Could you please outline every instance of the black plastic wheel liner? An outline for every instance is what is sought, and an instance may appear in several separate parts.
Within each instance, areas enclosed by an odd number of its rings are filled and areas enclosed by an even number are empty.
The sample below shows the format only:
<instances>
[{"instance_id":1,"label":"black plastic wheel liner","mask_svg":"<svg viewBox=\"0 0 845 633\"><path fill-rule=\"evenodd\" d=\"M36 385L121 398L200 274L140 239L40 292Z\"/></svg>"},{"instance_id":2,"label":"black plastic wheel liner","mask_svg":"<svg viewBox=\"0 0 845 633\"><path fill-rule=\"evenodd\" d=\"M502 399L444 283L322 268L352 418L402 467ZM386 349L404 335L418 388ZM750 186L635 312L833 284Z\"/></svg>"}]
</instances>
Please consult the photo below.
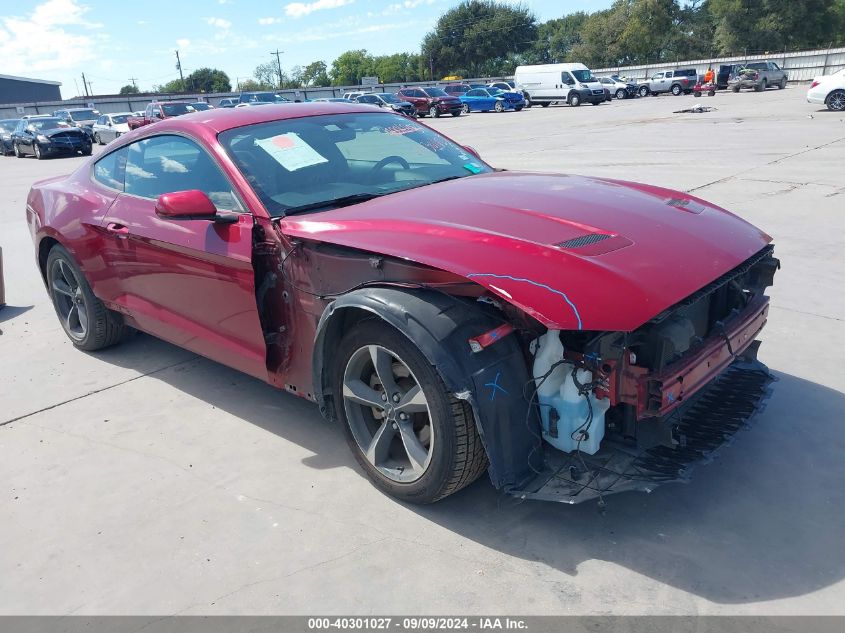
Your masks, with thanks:
<instances>
[{"instance_id":1,"label":"black plastic wheel liner","mask_svg":"<svg viewBox=\"0 0 845 633\"><path fill-rule=\"evenodd\" d=\"M574 504L621 492L633 490L649 492L661 484L688 481L694 466L710 461L720 448L730 443L738 430L747 427L756 414L764 409L775 378L763 363L742 358L733 363L709 385L660 421L672 426L674 436L678 443L674 448L664 446L642 449L605 438L601 448L594 456L575 452L567 454L546 446L544 471L525 486L506 490L510 494L521 498L553 501Z\"/></svg>"}]
</instances>

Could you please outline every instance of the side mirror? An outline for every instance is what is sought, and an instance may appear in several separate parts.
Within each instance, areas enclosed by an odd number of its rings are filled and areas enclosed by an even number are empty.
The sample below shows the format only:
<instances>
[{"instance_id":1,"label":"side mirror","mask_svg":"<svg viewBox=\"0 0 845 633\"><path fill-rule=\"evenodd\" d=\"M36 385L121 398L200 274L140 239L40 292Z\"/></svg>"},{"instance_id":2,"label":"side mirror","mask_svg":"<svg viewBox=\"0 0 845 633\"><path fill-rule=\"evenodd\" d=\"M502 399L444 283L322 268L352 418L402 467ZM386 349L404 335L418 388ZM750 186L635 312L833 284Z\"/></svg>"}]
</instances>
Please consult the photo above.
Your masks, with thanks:
<instances>
[{"instance_id":1,"label":"side mirror","mask_svg":"<svg viewBox=\"0 0 845 633\"><path fill-rule=\"evenodd\" d=\"M162 217L173 220L205 220L214 221L218 219L217 210L214 204L206 194L199 190L187 190L163 194L158 197L155 207L156 214Z\"/></svg>"},{"instance_id":2,"label":"side mirror","mask_svg":"<svg viewBox=\"0 0 845 633\"><path fill-rule=\"evenodd\" d=\"M482 160L480 155L478 151L473 147L468 145L464 145L463 147L466 151L480 160Z\"/></svg>"}]
</instances>

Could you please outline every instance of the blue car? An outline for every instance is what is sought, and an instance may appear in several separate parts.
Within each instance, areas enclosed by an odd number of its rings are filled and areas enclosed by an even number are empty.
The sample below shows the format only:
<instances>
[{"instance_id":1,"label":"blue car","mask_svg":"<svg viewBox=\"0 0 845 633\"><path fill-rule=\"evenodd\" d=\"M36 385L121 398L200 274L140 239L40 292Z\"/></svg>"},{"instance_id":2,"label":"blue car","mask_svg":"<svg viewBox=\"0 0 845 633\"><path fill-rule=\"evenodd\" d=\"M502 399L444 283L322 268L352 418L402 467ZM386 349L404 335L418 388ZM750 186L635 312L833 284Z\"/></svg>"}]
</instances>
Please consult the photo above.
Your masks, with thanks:
<instances>
[{"instance_id":1,"label":"blue car","mask_svg":"<svg viewBox=\"0 0 845 633\"><path fill-rule=\"evenodd\" d=\"M522 110L525 105L525 101L521 94L502 91L496 88L474 88L459 96L463 106L463 112L468 113L472 111L491 111L502 112L506 110L513 110L518 111Z\"/></svg>"}]
</instances>

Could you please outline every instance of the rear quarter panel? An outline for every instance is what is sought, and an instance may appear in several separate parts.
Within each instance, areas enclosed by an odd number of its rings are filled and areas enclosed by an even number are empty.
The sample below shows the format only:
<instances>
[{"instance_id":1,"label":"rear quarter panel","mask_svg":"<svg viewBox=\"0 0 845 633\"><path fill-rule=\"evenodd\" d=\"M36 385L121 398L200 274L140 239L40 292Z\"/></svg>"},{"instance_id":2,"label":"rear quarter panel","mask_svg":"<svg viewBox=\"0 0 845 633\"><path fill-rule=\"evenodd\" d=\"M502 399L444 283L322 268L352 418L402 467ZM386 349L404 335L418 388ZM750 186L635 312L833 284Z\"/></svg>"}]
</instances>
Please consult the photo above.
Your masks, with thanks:
<instances>
[{"instance_id":1,"label":"rear quarter panel","mask_svg":"<svg viewBox=\"0 0 845 633\"><path fill-rule=\"evenodd\" d=\"M97 286L107 274L101 257L104 235L102 225L105 214L118 194L94 183L88 176L94 162L88 162L73 175L40 182L34 185L28 194L26 214L35 245L35 253L37 257L45 239L56 240L67 249L84 270L93 290L97 295Z\"/></svg>"}]
</instances>

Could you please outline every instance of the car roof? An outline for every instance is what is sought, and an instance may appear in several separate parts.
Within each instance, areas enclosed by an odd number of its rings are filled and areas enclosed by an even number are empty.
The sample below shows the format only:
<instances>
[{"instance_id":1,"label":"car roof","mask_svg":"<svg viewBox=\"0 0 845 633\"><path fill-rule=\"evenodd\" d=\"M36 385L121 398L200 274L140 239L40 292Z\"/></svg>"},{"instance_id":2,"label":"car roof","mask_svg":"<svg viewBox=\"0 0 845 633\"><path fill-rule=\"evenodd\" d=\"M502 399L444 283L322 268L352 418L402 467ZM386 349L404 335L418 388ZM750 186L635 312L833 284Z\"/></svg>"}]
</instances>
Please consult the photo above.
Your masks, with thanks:
<instances>
[{"instance_id":1,"label":"car roof","mask_svg":"<svg viewBox=\"0 0 845 633\"><path fill-rule=\"evenodd\" d=\"M327 102L302 102L304 103L268 104L261 107L250 107L234 109L214 109L191 113L157 122L151 133L159 133L168 131L189 133L204 130L210 130L217 134L232 129L249 125L265 123L278 120L294 119L322 115L357 113L372 113L376 111L370 106L349 103ZM145 131L153 126L140 127L138 131ZM131 137L125 134L121 139Z\"/></svg>"}]
</instances>

